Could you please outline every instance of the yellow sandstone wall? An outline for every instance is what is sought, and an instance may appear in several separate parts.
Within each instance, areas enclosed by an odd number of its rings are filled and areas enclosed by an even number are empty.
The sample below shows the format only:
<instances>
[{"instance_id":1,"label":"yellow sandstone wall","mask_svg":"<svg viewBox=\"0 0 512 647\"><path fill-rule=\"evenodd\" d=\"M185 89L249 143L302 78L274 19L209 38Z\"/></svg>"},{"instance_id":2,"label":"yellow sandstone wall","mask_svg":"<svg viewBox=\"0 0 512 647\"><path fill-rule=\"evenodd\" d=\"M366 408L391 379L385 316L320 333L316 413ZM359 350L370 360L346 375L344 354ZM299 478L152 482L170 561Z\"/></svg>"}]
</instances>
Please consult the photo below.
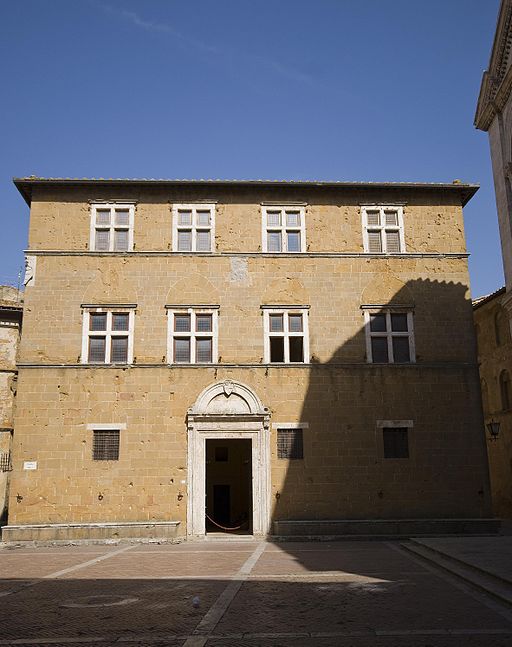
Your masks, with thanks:
<instances>
[{"instance_id":1,"label":"yellow sandstone wall","mask_svg":"<svg viewBox=\"0 0 512 647\"><path fill-rule=\"evenodd\" d=\"M271 429L273 517L279 519L478 517L489 515L489 492L465 248L461 205L448 193L354 191L272 190L198 188L194 191L76 189L39 191L33 201L30 230L31 250L65 250L74 254L38 255L35 281L26 291L15 441L15 469L11 491L10 524L117 521L180 520L180 535L186 531L187 459L186 413L200 392L211 383L229 378L248 385L271 412L271 423L304 422L304 461L277 460L276 431ZM82 304L135 303L134 367L80 367ZM219 304L219 366L166 366L166 304ZM361 305L374 303L413 307L416 365L367 365ZM310 365L264 366L261 304L309 305ZM404 212L407 251L433 256L368 258L362 254L360 203L407 201ZM88 254L90 217L88 199L137 199L133 254ZM305 201L308 253L287 257L256 254L261 248L261 200ZM216 254L143 254L152 251L169 252L171 241L171 203L217 198ZM119 462L92 461L92 433L86 426L95 423L124 423ZM409 459L384 459L378 420L412 420ZM38 461L38 470L23 471L23 461ZM348 255L318 255L341 251Z\"/></svg>"}]
</instances>

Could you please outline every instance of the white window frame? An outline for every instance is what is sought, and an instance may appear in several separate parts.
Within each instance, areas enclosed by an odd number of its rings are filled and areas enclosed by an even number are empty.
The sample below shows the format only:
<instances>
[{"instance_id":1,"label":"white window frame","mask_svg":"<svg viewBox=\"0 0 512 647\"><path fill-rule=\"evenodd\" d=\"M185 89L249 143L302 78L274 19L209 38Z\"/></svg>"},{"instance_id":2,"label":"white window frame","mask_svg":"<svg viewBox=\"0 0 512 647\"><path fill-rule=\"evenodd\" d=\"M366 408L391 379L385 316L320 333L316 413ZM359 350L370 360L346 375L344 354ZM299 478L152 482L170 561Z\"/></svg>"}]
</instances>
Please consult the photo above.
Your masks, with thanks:
<instances>
[{"instance_id":1,"label":"white window frame","mask_svg":"<svg viewBox=\"0 0 512 647\"><path fill-rule=\"evenodd\" d=\"M285 365L290 365L292 366L310 363L309 341L309 306L288 306L284 307L274 306L262 306L263 314L264 340L264 363L274 366ZM279 337L284 337L284 362L271 362L270 343L270 337L274 336ZM290 362L289 343L290 337L303 337L303 362ZM303 331L299 332L293 332L289 331L288 315L302 314ZM283 315L283 331L275 332L270 332L270 315Z\"/></svg>"},{"instance_id":2,"label":"white window frame","mask_svg":"<svg viewBox=\"0 0 512 647\"><path fill-rule=\"evenodd\" d=\"M200 363L207 365L218 364L218 322L219 306L182 306L174 305L172 306L166 306L168 321L167 352L167 363L178 366L188 366L192 364L199 364L196 360L196 340L205 337L212 338L212 361L207 363ZM174 355L174 338L190 337L190 362L175 362ZM179 332L174 332L174 320L176 315L190 315L191 319L191 329L189 333ZM212 332L196 332L196 315L212 315Z\"/></svg>"},{"instance_id":3,"label":"white window frame","mask_svg":"<svg viewBox=\"0 0 512 647\"><path fill-rule=\"evenodd\" d=\"M116 362L115 365L125 366L133 363L134 351L134 335L135 305L120 305L118 306L113 304L108 306L82 305L83 313L81 363L91 366L98 366L111 364L111 341L113 337L128 337L127 362ZM105 362L89 362L89 341L90 337L105 337L106 341L105 346ZM90 314L98 314L100 313L107 314L107 323L105 331L94 331L90 330ZM112 330L112 314L128 314L128 331L116 331Z\"/></svg>"},{"instance_id":4,"label":"white window frame","mask_svg":"<svg viewBox=\"0 0 512 647\"><path fill-rule=\"evenodd\" d=\"M374 363L373 358L371 341L372 337L384 337L387 339L388 353L388 362L384 363L378 361L378 364L387 364L396 363L400 365L408 365L416 362L414 330L413 321L413 313L412 309L388 308L375 306L363 307L364 311L367 363ZM410 358L409 362L394 362L393 349L392 341L394 337L407 337L409 340L409 352ZM391 314L406 314L408 331L403 332L391 331ZM371 315L382 314L386 316L386 332L372 332L370 329L370 321Z\"/></svg>"},{"instance_id":5,"label":"white window frame","mask_svg":"<svg viewBox=\"0 0 512 647\"><path fill-rule=\"evenodd\" d=\"M185 253L211 253L215 251L215 228L216 204L211 202L207 203L199 203L177 203L172 205L172 246L173 252ZM191 230L191 250L178 250L178 232L181 230ZM197 250L197 231L210 231L210 250ZM197 211L210 211L210 226L197 224ZM192 211L192 221L191 225L179 225L179 211Z\"/></svg>"},{"instance_id":6,"label":"white window frame","mask_svg":"<svg viewBox=\"0 0 512 647\"><path fill-rule=\"evenodd\" d=\"M377 254L399 254L406 253L405 237L404 232L404 209L402 205L390 205L372 204L370 205L361 205L364 253ZM389 231L399 232L399 242L400 248L399 252L387 252L387 241L385 233ZM380 233L381 243L381 252L370 252L369 238L368 233L371 231ZM397 217L398 225L385 225L385 212L390 211L397 212ZM379 219L381 224L377 225L368 225L368 212L379 211Z\"/></svg>"},{"instance_id":7,"label":"white window frame","mask_svg":"<svg viewBox=\"0 0 512 647\"><path fill-rule=\"evenodd\" d=\"M262 205L262 251L265 253L279 254L288 253L305 253L307 248L306 241L306 229L305 220L306 210L305 206L295 205ZM298 251L289 252L287 248L287 231L300 232L300 237L301 249ZM281 235L281 251L268 251L268 232L279 232ZM270 226L267 224L268 220L268 212L275 212L280 210L281 216L281 226ZM286 221L286 216L287 212L299 212L300 222L299 226L287 226Z\"/></svg>"},{"instance_id":8,"label":"white window frame","mask_svg":"<svg viewBox=\"0 0 512 647\"><path fill-rule=\"evenodd\" d=\"M126 251L133 251L135 204L134 202L106 202L96 201L91 203L90 238L89 247L90 251L98 251L101 253L126 253ZM115 229L128 231L128 246L127 250L115 250L114 247L115 234ZM109 250L96 250L96 230L109 230ZM129 210L129 221L128 225L116 226L114 215L116 209ZM105 225L97 224L97 211L110 209L110 225Z\"/></svg>"}]
</instances>

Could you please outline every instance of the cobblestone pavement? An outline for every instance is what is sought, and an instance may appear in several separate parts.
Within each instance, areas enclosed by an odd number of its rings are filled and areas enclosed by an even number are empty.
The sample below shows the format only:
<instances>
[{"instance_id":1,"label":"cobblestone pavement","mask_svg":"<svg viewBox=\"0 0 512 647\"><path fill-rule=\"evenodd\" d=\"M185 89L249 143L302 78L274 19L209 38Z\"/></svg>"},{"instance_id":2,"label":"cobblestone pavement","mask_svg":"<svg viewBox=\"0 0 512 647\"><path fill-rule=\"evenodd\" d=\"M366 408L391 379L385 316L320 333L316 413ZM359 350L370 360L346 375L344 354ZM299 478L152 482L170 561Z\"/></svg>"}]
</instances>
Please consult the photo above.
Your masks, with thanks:
<instances>
[{"instance_id":1,"label":"cobblestone pavement","mask_svg":"<svg viewBox=\"0 0 512 647\"><path fill-rule=\"evenodd\" d=\"M0 548L0 645L89 647L93 645L213 647L289 647L293 646L410 647L510 647L512 643L512 608L506 607L406 552L395 542L271 543L236 540L157 545L149 544Z\"/></svg>"}]
</instances>

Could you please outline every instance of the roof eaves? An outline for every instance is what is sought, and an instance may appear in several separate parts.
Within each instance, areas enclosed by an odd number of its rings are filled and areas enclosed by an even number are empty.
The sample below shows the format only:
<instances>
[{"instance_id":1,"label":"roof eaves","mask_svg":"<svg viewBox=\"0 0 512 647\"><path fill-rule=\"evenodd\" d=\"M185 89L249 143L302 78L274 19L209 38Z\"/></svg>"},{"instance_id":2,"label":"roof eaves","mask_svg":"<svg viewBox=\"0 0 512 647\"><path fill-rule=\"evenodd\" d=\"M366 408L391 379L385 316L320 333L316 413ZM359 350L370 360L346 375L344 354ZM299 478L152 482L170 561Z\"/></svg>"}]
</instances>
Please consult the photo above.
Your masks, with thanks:
<instances>
[{"instance_id":1,"label":"roof eaves","mask_svg":"<svg viewBox=\"0 0 512 647\"><path fill-rule=\"evenodd\" d=\"M27 177L12 178L14 183L30 207L32 192L31 188L36 185L120 185L124 184L139 185L188 185L251 186L255 185L270 186L319 187L330 188L361 188L394 189L456 190L460 192L463 207L479 189L479 184L465 183L455 181L451 183L403 182L366 182L344 181L294 180L270 180L266 179L250 180L222 179L166 179L144 178L47 178L31 176Z\"/></svg>"},{"instance_id":2,"label":"roof eaves","mask_svg":"<svg viewBox=\"0 0 512 647\"><path fill-rule=\"evenodd\" d=\"M487 303L502 295L506 293L506 287L504 286L494 292L484 296L474 299L472 303L473 307L473 310L475 310Z\"/></svg>"}]
</instances>

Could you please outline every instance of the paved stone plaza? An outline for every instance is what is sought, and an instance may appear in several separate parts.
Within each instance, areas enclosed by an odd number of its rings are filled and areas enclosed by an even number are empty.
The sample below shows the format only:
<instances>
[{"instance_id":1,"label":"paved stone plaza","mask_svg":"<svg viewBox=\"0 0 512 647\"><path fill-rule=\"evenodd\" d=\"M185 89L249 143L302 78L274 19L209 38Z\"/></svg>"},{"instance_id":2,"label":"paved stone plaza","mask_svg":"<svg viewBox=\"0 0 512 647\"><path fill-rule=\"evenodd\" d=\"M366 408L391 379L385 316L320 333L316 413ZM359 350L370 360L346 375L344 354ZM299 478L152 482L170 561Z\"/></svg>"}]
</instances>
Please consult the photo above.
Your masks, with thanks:
<instances>
[{"instance_id":1,"label":"paved stone plaza","mask_svg":"<svg viewBox=\"0 0 512 647\"><path fill-rule=\"evenodd\" d=\"M435 566L405 551L399 542L374 541L289 543L270 543L236 539L196 543L164 544L85 545L81 546L0 548L0 645L127 645L209 647L335 645L359 647L426 647L482 646L504 647L512 644L512 608L462 583Z\"/></svg>"}]
</instances>

